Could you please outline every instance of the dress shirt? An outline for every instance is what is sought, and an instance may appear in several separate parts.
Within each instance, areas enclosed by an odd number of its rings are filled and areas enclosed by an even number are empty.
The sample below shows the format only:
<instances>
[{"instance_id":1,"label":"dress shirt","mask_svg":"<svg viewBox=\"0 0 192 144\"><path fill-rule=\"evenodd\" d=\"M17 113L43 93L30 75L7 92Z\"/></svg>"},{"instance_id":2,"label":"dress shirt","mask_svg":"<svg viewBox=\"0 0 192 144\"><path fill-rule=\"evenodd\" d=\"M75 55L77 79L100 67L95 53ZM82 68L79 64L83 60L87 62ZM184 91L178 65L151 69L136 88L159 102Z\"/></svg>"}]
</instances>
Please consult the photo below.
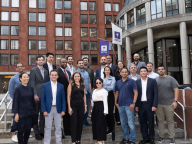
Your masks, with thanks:
<instances>
[{"instance_id":1,"label":"dress shirt","mask_svg":"<svg viewBox=\"0 0 192 144\"><path fill-rule=\"evenodd\" d=\"M144 81L141 77L142 90L141 102L142 101L147 101L147 95L146 97L147 87L147 82L148 78L145 80Z\"/></svg>"},{"instance_id":2,"label":"dress shirt","mask_svg":"<svg viewBox=\"0 0 192 144\"><path fill-rule=\"evenodd\" d=\"M50 75L50 73L53 69L53 65L48 62L47 62L49 73Z\"/></svg>"},{"instance_id":3,"label":"dress shirt","mask_svg":"<svg viewBox=\"0 0 192 144\"><path fill-rule=\"evenodd\" d=\"M108 114L108 92L103 88L100 90L95 89L93 92L92 96L92 100L94 101L103 101L104 107L104 113Z\"/></svg>"},{"instance_id":4,"label":"dress shirt","mask_svg":"<svg viewBox=\"0 0 192 144\"><path fill-rule=\"evenodd\" d=\"M104 67L101 67L101 78L104 79L104 68L106 67L102 68Z\"/></svg>"},{"instance_id":5,"label":"dress shirt","mask_svg":"<svg viewBox=\"0 0 192 144\"><path fill-rule=\"evenodd\" d=\"M69 68L71 75L72 76L74 72L73 70L73 66L72 65L72 69L68 63L67 66Z\"/></svg>"},{"instance_id":6,"label":"dress shirt","mask_svg":"<svg viewBox=\"0 0 192 144\"><path fill-rule=\"evenodd\" d=\"M112 67L112 63L108 66L111 68Z\"/></svg>"},{"instance_id":7,"label":"dress shirt","mask_svg":"<svg viewBox=\"0 0 192 144\"><path fill-rule=\"evenodd\" d=\"M42 69L38 66L39 69L44 80L44 68Z\"/></svg>"},{"instance_id":8,"label":"dress shirt","mask_svg":"<svg viewBox=\"0 0 192 144\"><path fill-rule=\"evenodd\" d=\"M69 79L70 81L69 76L66 70L61 67L60 67L65 75L64 70L65 70L68 77L68 81Z\"/></svg>"},{"instance_id":9,"label":"dress shirt","mask_svg":"<svg viewBox=\"0 0 192 144\"><path fill-rule=\"evenodd\" d=\"M105 78L103 79L103 88L109 92L109 91L115 91L115 83L116 83L116 81L115 78L113 76L109 76L108 78ZM109 86L109 87L108 86ZM108 87L108 88L107 87Z\"/></svg>"},{"instance_id":10,"label":"dress shirt","mask_svg":"<svg viewBox=\"0 0 192 144\"><path fill-rule=\"evenodd\" d=\"M132 76L131 74L131 78L136 81L137 79L137 73L136 76Z\"/></svg>"},{"instance_id":11,"label":"dress shirt","mask_svg":"<svg viewBox=\"0 0 192 144\"><path fill-rule=\"evenodd\" d=\"M158 77L160 76L156 73L152 71L153 72L149 73L148 77L151 78L156 79L154 78Z\"/></svg>"},{"instance_id":12,"label":"dress shirt","mask_svg":"<svg viewBox=\"0 0 192 144\"><path fill-rule=\"evenodd\" d=\"M52 95L52 105L56 105L56 99L57 87L57 83L58 82L54 83L51 81Z\"/></svg>"}]
</instances>

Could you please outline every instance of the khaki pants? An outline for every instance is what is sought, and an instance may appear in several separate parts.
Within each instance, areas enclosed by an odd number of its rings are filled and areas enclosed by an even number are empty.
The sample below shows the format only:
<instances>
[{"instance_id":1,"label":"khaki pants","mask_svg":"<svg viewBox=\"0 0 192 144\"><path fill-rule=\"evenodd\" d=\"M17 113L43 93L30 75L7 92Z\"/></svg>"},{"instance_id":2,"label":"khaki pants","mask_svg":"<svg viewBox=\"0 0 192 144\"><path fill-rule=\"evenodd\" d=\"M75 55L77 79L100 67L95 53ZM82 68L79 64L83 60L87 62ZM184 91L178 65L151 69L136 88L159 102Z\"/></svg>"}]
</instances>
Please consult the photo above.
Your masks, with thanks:
<instances>
[{"instance_id":1,"label":"khaki pants","mask_svg":"<svg viewBox=\"0 0 192 144\"><path fill-rule=\"evenodd\" d=\"M165 119L168 125L168 132L169 138L173 138L175 137L174 126L174 110L172 106L170 105L162 105L158 104L158 110L157 108L156 113L158 120L159 136L163 138L164 138L164 121Z\"/></svg>"}]
</instances>

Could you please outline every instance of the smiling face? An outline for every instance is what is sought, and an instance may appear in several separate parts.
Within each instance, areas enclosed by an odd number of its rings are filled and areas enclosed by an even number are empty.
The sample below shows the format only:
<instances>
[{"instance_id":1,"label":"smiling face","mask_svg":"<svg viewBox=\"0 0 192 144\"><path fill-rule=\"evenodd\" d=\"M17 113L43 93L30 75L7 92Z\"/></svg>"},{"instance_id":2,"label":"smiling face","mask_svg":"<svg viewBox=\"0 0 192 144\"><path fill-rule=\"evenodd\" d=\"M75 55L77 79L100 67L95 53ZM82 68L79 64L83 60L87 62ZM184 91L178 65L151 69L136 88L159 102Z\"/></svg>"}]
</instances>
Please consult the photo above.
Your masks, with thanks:
<instances>
[{"instance_id":1,"label":"smiling face","mask_svg":"<svg viewBox=\"0 0 192 144\"><path fill-rule=\"evenodd\" d=\"M110 75L111 71L107 66L104 70L105 75L108 76Z\"/></svg>"},{"instance_id":2,"label":"smiling face","mask_svg":"<svg viewBox=\"0 0 192 144\"><path fill-rule=\"evenodd\" d=\"M68 63L69 65L73 65L73 57L68 57Z\"/></svg>"},{"instance_id":3,"label":"smiling face","mask_svg":"<svg viewBox=\"0 0 192 144\"><path fill-rule=\"evenodd\" d=\"M100 62L102 66L106 65L106 57L101 57L101 58Z\"/></svg>"},{"instance_id":4,"label":"smiling face","mask_svg":"<svg viewBox=\"0 0 192 144\"><path fill-rule=\"evenodd\" d=\"M140 73L141 77L147 77L147 70L143 68L141 70L140 68Z\"/></svg>"},{"instance_id":5,"label":"smiling face","mask_svg":"<svg viewBox=\"0 0 192 144\"><path fill-rule=\"evenodd\" d=\"M18 65L17 63L16 70L17 72L21 74L24 70L25 69L23 65L24 64L19 63Z\"/></svg>"},{"instance_id":6,"label":"smiling face","mask_svg":"<svg viewBox=\"0 0 192 144\"><path fill-rule=\"evenodd\" d=\"M67 66L67 60L64 58L60 60L60 64L61 68L65 69Z\"/></svg>"},{"instance_id":7,"label":"smiling face","mask_svg":"<svg viewBox=\"0 0 192 144\"><path fill-rule=\"evenodd\" d=\"M148 72L152 72L153 68L152 64L147 64L147 66L146 66L148 70Z\"/></svg>"},{"instance_id":8,"label":"smiling face","mask_svg":"<svg viewBox=\"0 0 192 144\"><path fill-rule=\"evenodd\" d=\"M133 58L134 58L134 61L139 61L140 58L139 54L135 54Z\"/></svg>"},{"instance_id":9,"label":"smiling face","mask_svg":"<svg viewBox=\"0 0 192 144\"><path fill-rule=\"evenodd\" d=\"M37 65L42 66L43 66L44 62L45 61L43 57L39 57L41 58L38 58L37 62L36 60Z\"/></svg>"},{"instance_id":10,"label":"smiling face","mask_svg":"<svg viewBox=\"0 0 192 144\"><path fill-rule=\"evenodd\" d=\"M131 64L130 69L131 74L135 74L137 72L137 68L136 65L132 65Z\"/></svg>"},{"instance_id":11,"label":"smiling face","mask_svg":"<svg viewBox=\"0 0 192 144\"><path fill-rule=\"evenodd\" d=\"M83 59L83 62L86 67L89 63L88 60L89 59Z\"/></svg>"},{"instance_id":12,"label":"smiling face","mask_svg":"<svg viewBox=\"0 0 192 144\"><path fill-rule=\"evenodd\" d=\"M79 69L83 69L84 68L84 64L83 61L79 61L77 65Z\"/></svg>"},{"instance_id":13,"label":"smiling face","mask_svg":"<svg viewBox=\"0 0 192 144\"><path fill-rule=\"evenodd\" d=\"M29 80L29 78L28 74L24 73L26 74L23 74L21 78L20 77L20 81L23 83L21 84L28 84Z\"/></svg>"},{"instance_id":14,"label":"smiling face","mask_svg":"<svg viewBox=\"0 0 192 144\"><path fill-rule=\"evenodd\" d=\"M124 68L123 68L120 73L120 74L122 77L123 78L127 78L128 74L128 70Z\"/></svg>"},{"instance_id":15,"label":"smiling face","mask_svg":"<svg viewBox=\"0 0 192 144\"><path fill-rule=\"evenodd\" d=\"M80 75L81 74L78 73L74 74L74 80L75 82L79 82L80 80Z\"/></svg>"},{"instance_id":16,"label":"smiling face","mask_svg":"<svg viewBox=\"0 0 192 144\"><path fill-rule=\"evenodd\" d=\"M118 62L118 68L121 69L123 68L123 63L122 62Z\"/></svg>"},{"instance_id":17,"label":"smiling face","mask_svg":"<svg viewBox=\"0 0 192 144\"><path fill-rule=\"evenodd\" d=\"M47 58L47 62L51 63L52 65L54 57L53 55L49 55Z\"/></svg>"},{"instance_id":18,"label":"smiling face","mask_svg":"<svg viewBox=\"0 0 192 144\"><path fill-rule=\"evenodd\" d=\"M103 83L98 79L97 78L96 83L97 88L100 88L98 89L102 88Z\"/></svg>"},{"instance_id":19,"label":"smiling face","mask_svg":"<svg viewBox=\"0 0 192 144\"><path fill-rule=\"evenodd\" d=\"M164 67L158 67L158 73L160 76L164 76L165 75L165 71Z\"/></svg>"},{"instance_id":20,"label":"smiling face","mask_svg":"<svg viewBox=\"0 0 192 144\"><path fill-rule=\"evenodd\" d=\"M112 60L111 56L107 56L106 58L107 60L107 64L111 64L112 62Z\"/></svg>"},{"instance_id":21,"label":"smiling face","mask_svg":"<svg viewBox=\"0 0 192 144\"><path fill-rule=\"evenodd\" d=\"M55 82L56 80L57 82L58 77L59 77L57 72L56 71L52 71L50 74L50 80Z\"/></svg>"}]
</instances>

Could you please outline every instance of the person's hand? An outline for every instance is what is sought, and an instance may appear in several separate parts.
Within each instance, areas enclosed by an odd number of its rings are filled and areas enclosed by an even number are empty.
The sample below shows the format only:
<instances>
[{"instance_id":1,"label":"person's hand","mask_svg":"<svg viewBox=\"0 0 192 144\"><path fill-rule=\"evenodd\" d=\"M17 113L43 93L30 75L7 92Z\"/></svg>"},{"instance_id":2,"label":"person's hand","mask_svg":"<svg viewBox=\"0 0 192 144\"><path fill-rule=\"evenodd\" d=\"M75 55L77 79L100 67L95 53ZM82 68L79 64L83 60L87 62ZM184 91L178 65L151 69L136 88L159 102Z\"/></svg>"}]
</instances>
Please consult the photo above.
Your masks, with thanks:
<instances>
[{"instance_id":1,"label":"person's hand","mask_svg":"<svg viewBox=\"0 0 192 144\"><path fill-rule=\"evenodd\" d=\"M116 102L115 105L117 108L119 112L119 108L120 109L118 104Z\"/></svg>"},{"instance_id":2,"label":"person's hand","mask_svg":"<svg viewBox=\"0 0 192 144\"><path fill-rule=\"evenodd\" d=\"M68 111L71 116L73 112L71 106L68 110Z\"/></svg>"},{"instance_id":3,"label":"person's hand","mask_svg":"<svg viewBox=\"0 0 192 144\"><path fill-rule=\"evenodd\" d=\"M135 107L135 109L138 113L139 110L139 107Z\"/></svg>"},{"instance_id":4,"label":"person's hand","mask_svg":"<svg viewBox=\"0 0 192 144\"><path fill-rule=\"evenodd\" d=\"M18 122L19 120L19 115L17 113L15 116L15 122Z\"/></svg>"},{"instance_id":5,"label":"person's hand","mask_svg":"<svg viewBox=\"0 0 192 144\"><path fill-rule=\"evenodd\" d=\"M156 111L158 109L156 107L152 107L152 111Z\"/></svg>"},{"instance_id":6,"label":"person's hand","mask_svg":"<svg viewBox=\"0 0 192 144\"><path fill-rule=\"evenodd\" d=\"M177 107L177 102L173 102L171 106L174 108L172 109L176 109Z\"/></svg>"},{"instance_id":7,"label":"person's hand","mask_svg":"<svg viewBox=\"0 0 192 144\"><path fill-rule=\"evenodd\" d=\"M130 111L134 110L135 104L131 104L128 110Z\"/></svg>"},{"instance_id":8,"label":"person's hand","mask_svg":"<svg viewBox=\"0 0 192 144\"><path fill-rule=\"evenodd\" d=\"M36 95L34 95L34 99L35 101L39 101L39 97Z\"/></svg>"},{"instance_id":9,"label":"person's hand","mask_svg":"<svg viewBox=\"0 0 192 144\"><path fill-rule=\"evenodd\" d=\"M84 115L87 111L87 106L85 106L85 110Z\"/></svg>"},{"instance_id":10,"label":"person's hand","mask_svg":"<svg viewBox=\"0 0 192 144\"><path fill-rule=\"evenodd\" d=\"M107 114L108 113L104 113L105 117Z\"/></svg>"},{"instance_id":11,"label":"person's hand","mask_svg":"<svg viewBox=\"0 0 192 144\"><path fill-rule=\"evenodd\" d=\"M43 115L47 117L48 117L48 113L46 112L44 112Z\"/></svg>"},{"instance_id":12,"label":"person's hand","mask_svg":"<svg viewBox=\"0 0 192 144\"><path fill-rule=\"evenodd\" d=\"M65 112L63 110L61 113L61 117L65 115Z\"/></svg>"}]
</instances>

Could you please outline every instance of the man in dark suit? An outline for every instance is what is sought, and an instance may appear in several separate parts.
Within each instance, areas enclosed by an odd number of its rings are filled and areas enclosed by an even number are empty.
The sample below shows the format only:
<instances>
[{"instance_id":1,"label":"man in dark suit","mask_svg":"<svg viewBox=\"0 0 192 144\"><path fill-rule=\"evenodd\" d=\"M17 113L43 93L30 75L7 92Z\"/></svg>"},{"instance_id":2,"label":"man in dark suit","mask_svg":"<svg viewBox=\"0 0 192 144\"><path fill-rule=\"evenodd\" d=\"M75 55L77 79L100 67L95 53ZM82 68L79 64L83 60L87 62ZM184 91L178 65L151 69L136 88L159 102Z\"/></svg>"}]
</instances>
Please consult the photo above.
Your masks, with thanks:
<instances>
[{"instance_id":1,"label":"man in dark suit","mask_svg":"<svg viewBox=\"0 0 192 144\"><path fill-rule=\"evenodd\" d=\"M65 98L66 102L66 112L64 116L63 117L63 123L64 131L65 135L70 135L70 116L68 112L67 97L67 90L69 83L70 78L71 76L70 72L66 70L67 64L67 60L66 58L62 58L60 61L60 68L58 68L59 79L58 77L57 81L63 85L64 85Z\"/></svg>"},{"instance_id":2,"label":"man in dark suit","mask_svg":"<svg viewBox=\"0 0 192 144\"><path fill-rule=\"evenodd\" d=\"M56 66L53 64L52 63L54 58L54 54L52 53L47 53L46 56L47 62L43 64L43 68L45 68L49 73L50 75L51 70L56 69Z\"/></svg>"},{"instance_id":3,"label":"man in dark suit","mask_svg":"<svg viewBox=\"0 0 192 144\"><path fill-rule=\"evenodd\" d=\"M156 111L158 102L158 91L157 84L156 80L151 78L147 77L147 73L148 71L146 67L141 67L140 70L141 79L137 80L136 82L138 90L138 96L135 110L138 111L140 127L140 130L142 134L143 138L144 139L140 141L139 144L144 144L146 143L155 144L154 139L154 133L155 135L154 128L154 112Z\"/></svg>"},{"instance_id":4,"label":"man in dark suit","mask_svg":"<svg viewBox=\"0 0 192 144\"><path fill-rule=\"evenodd\" d=\"M33 130L34 128L35 136L36 140L42 140L42 139L44 136L44 131L45 119L42 112L41 111L41 93L42 85L47 82L49 81L49 74L47 70L43 68L43 66L45 59L43 55L38 55L36 59L37 66L36 67L31 69L30 72L30 84L32 88L33 86L34 96L36 108L37 113L41 112L40 113L40 117L39 126L38 125L34 125Z\"/></svg>"},{"instance_id":5,"label":"man in dark suit","mask_svg":"<svg viewBox=\"0 0 192 144\"><path fill-rule=\"evenodd\" d=\"M116 69L116 65L113 65L112 60L112 59L111 55L107 55L106 58L107 62L107 66L108 66L112 69L113 73L113 76L115 76Z\"/></svg>"}]
</instances>

